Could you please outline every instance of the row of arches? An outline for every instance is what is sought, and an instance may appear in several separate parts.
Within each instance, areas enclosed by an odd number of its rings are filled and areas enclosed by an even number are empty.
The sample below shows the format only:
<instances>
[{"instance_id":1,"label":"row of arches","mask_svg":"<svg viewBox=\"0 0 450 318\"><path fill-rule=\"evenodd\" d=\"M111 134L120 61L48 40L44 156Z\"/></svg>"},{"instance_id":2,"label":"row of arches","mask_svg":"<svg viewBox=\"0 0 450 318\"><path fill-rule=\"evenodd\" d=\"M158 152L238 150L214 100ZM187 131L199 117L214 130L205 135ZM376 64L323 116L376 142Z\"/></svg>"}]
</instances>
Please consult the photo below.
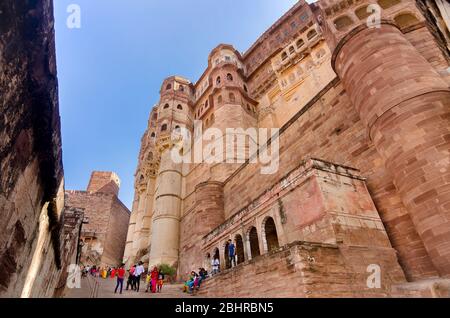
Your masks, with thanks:
<instances>
[{"instance_id":1,"label":"row of arches","mask_svg":"<svg viewBox=\"0 0 450 318\"><path fill-rule=\"evenodd\" d=\"M234 93L230 92L228 95L228 101L234 103L236 101L236 97ZM223 103L223 99L222 95L219 95L217 99L217 104L220 105Z\"/></svg>"},{"instance_id":2,"label":"row of arches","mask_svg":"<svg viewBox=\"0 0 450 318\"><path fill-rule=\"evenodd\" d=\"M226 76L227 81L233 82L231 81L233 81L233 77L231 73L228 73ZM219 85L221 84L221 76L218 76L216 79L216 84Z\"/></svg>"},{"instance_id":3,"label":"row of arches","mask_svg":"<svg viewBox=\"0 0 450 318\"><path fill-rule=\"evenodd\" d=\"M162 132L166 132L168 129L168 124L165 123L161 125L160 130ZM179 130L180 132L181 127L178 125L176 125L174 129L174 131L178 132ZM154 132L152 132L150 136L152 139L156 138L156 133Z\"/></svg>"},{"instance_id":4,"label":"row of arches","mask_svg":"<svg viewBox=\"0 0 450 318\"><path fill-rule=\"evenodd\" d=\"M183 106L180 104L177 105L177 110L181 110L181 111L183 110ZM166 103L163 107L163 109L169 109L170 107L170 105Z\"/></svg>"},{"instance_id":5,"label":"row of arches","mask_svg":"<svg viewBox=\"0 0 450 318\"><path fill-rule=\"evenodd\" d=\"M419 22L418 18L413 14L409 12L401 12L394 17L394 22L401 28L405 28L413 25ZM349 15L345 14L340 16L333 21L335 28L339 31L343 31L356 22ZM354 14L358 20L362 20L367 19L372 13L369 7L370 4L367 4L355 9ZM390 8L396 5L401 3L401 0L378 0L377 3L383 10Z\"/></svg>"},{"instance_id":6,"label":"row of arches","mask_svg":"<svg viewBox=\"0 0 450 318\"><path fill-rule=\"evenodd\" d=\"M274 219L272 217L268 217L262 222L261 232L260 234L255 226L251 226L245 233L244 237L240 234L235 234L233 238L235 249L235 263L238 265L248 260L253 259L265 253L271 252L278 249L280 247L278 234ZM232 264L229 253L229 243L228 241L223 244L223 252L222 256L219 247L214 248L213 253L207 253L206 258L207 264L211 264L211 260L219 259L221 264L221 269L227 269L232 268ZM261 253L261 245L263 250Z\"/></svg>"},{"instance_id":7,"label":"row of arches","mask_svg":"<svg viewBox=\"0 0 450 318\"><path fill-rule=\"evenodd\" d=\"M170 83L166 85L166 90L171 90L173 86L172 85L171 83ZM179 85L178 90L182 92L184 92L184 90L185 90L183 85Z\"/></svg>"},{"instance_id":8,"label":"row of arches","mask_svg":"<svg viewBox=\"0 0 450 318\"><path fill-rule=\"evenodd\" d=\"M194 116L195 119L200 118L202 115L204 110L208 108L209 106L208 102L205 102L205 105L196 112L198 113L194 114ZM228 101L231 103L235 103L236 101L236 95L232 92L231 91L228 95ZM222 95L219 95L217 98L217 105L222 105L222 104L224 101Z\"/></svg>"},{"instance_id":9,"label":"row of arches","mask_svg":"<svg viewBox=\"0 0 450 318\"><path fill-rule=\"evenodd\" d=\"M298 50L302 49L305 44L305 40L302 38L301 38L296 41L295 46L293 45L289 46L288 51L284 51L281 56L283 61L287 59L289 55L291 55L293 54ZM308 41L312 41L317 35L317 32L314 28L307 33L306 37Z\"/></svg>"}]
</instances>

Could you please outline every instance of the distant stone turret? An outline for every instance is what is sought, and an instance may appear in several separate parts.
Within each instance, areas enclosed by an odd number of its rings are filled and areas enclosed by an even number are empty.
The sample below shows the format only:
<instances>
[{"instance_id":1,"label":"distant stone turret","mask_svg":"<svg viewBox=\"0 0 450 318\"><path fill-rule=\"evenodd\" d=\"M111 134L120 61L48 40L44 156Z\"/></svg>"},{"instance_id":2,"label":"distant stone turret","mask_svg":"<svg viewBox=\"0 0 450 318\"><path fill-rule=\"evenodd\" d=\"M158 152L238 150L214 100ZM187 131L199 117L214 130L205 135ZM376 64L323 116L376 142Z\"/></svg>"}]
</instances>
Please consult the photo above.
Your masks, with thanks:
<instances>
[{"instance_id":1,"label":"distant stone turret","mask_svg":"<svg viewBox=\"0 0 450 318\"><path fill-rule=\"evenodd\" d=\"M88 192L92 192L107 193L118 195L120 186L120 180L116 173L112 172L106 172L94 171L91 176L87 189Z\"/></svg>"}]
</instances>

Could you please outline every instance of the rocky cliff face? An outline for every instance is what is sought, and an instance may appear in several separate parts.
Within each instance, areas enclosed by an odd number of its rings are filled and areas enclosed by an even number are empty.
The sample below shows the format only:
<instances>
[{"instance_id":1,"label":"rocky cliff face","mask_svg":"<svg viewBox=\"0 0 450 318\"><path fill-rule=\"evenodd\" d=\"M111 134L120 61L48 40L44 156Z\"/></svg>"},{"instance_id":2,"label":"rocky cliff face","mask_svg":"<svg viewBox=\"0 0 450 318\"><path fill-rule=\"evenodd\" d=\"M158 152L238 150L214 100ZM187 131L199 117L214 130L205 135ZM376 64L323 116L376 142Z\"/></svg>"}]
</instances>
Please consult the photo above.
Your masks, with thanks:
<instances>
[{"instance_id":1,"label":"rocky cliff face","mask_svg":"<svg viewBox=\"0 0 450 318\"><path fill-rule=\"evenodd\" d=\"M33 295L50 295L58 272L61 267L61 212L63 208L63 174L57 80L56 72L53 4L51 0L2 0L0 4L0 270L2 274L0 280L0 296L21 296L25 285ZM42 279L42 286L34 283L33 271L48 267L48 273L39 272L39 276L48 275L48 279ZM31 290L43 291L37 293Z\"/></svg>"}]
</instances>

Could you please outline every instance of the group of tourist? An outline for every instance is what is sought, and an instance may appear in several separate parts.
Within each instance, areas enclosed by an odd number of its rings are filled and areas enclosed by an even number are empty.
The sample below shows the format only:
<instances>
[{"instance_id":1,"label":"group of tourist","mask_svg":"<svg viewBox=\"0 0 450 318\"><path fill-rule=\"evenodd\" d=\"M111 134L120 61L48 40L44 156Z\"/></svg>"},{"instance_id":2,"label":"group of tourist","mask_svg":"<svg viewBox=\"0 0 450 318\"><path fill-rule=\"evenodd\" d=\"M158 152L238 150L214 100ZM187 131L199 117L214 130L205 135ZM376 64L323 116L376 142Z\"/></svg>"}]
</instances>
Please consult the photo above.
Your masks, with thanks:
<instances>
[{"instance_id":1,"label":"group of tourist","mask_svg":"<svg viewBox=\"0 0 450 318\"><path fill-rule=\"evenodd\" d=\"M147 274L146 282L147 284L146 292L152 291L150 292L155 293L157 292L160 293L162 289L165 277L164 273L155 266L151 272Z\"/></svg>"},{"instance_id":2,"label":"group of tourist","mask_svg":"<svg viewBox=\"0 0 450 318\"><path fill-rule=\"evenodd\" d=\"M199 269L198 273L194 271L192 271L185 282L183 286L183 292L188 293L192 295L195 295L196 291L198 291L203 281L209 277L208 272L203 268L199 268Z\"/></svg>"},{"instance_id":3,"label":"group of tourist","mask_svg":"<svg viewBox=\"0 0 450 318\"><path fill-rule=\"evenodd\" d=\"M139 293L140 287L141 276L145 273L145 269L143 265L143 262L139 262L138 264L134 265L132 265L128 271L128 277L126 289L128 291L131 285L131 290L133 290Z\"/></svg>"},{"instance_id":4,"label":"group of tourist","mask_svg":"<svg viewBox=\"0 0 450 318\"><path fill-rule=\"evenodd\" d=\"M129 273L127 283L126 290L129 290L130 286L133 291L139 292L141 279L145 273L146 273L146 288L145 292L151 291L152 293L161 292L164 282L165 276L162 270L158 270L156 266L150 272L150 269L146 272L142 262L140 262L136 265L131 266L127 273Z\"/></svg>"},{"instance_id":5,"label":"group of tourist","mask_svg":"<svg viewBox=\"0 0 450 318\"><path fill-rule=\"evenodd\" d=\"M88 266L82 267L82 276L85 277L89 274L95 277L101 277L105 279L109 277L113 279L117 276L117 281L114 293L118 292L122 295L125 276L128 271L128 275L126 289L139 292L141 280L145 274L146 289L145 292L160 293L163 287L165 276L163 272L155 266L152 270L145 271L143 262L139 262L138 264L132 265L126 272L124 263L117 268L113 267L106 267ZM203 281L209 277L207 270L199 267L198 272L192 271L189 275L183 286L183 292L189 293L193 295L199 290ZM236 266L235 244L229 239L227 249L230 266ZM217 275L220 271L220 261L218 257L214 257L211 261L211 275Z\"/></svg>"},{"instance_id":6,"label":"group of tourist","mask_svg":"<svg viewBox=\"0 0 450 318\"><path fill-rule=\"evenodd\" d=\"M86 266L81 267L82 277L86 277L89 274L94 277L100 277L104 279L109 278L109 277L114 278L118 269L119 268L109 267L99 267L95 265L93 266L88 265Z\"/></svg>"},{"instance_id":7,"label":"group of tourist","mask_svg":"<svg viewBox=\"0 0 450 318\"><path fill-rule=\"evenodd\" d=\"M126 289L127 290L131 289L133 291L139 292L141 280L145 274L146 276L146 288L145 292L151 291L152 293L161 292L163 287L165 277L164 273L155 266L153 269L146 272L142 261L137 264L133 265L126 272L125 268L125 264L121 264L118 268L91 266L87 265L82 267L82 277L86 277L89 274L94 277L100 277L104 279L109 278L113 279L117 277L117 281L114 293L118 292L122 295L125 276L128 271L128 275Z\"/></svg>"}]
</instances>

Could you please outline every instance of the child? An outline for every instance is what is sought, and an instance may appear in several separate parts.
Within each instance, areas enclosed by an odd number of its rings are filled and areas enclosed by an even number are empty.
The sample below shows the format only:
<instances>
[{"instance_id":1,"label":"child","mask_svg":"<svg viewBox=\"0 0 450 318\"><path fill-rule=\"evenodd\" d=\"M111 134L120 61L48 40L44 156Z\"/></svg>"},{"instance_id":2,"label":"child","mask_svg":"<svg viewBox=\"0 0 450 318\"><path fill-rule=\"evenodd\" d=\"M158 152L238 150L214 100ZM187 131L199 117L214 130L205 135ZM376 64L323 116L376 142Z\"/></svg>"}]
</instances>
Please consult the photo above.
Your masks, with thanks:
<instances>
[{"instance_id":1,"label":"child","mask_svg":"<svg viewBox=\"0 0 450 318\"><path fill-rule=\"evenodd\" d=\"M146 279L146 289L145 291L146 293L150 291L148 290L151 290L151 276L150 272L147 272Z\"/></svg>"},{"instance_id":2,"label":"child","mask_svg":"<svg viewBox=\"0 0 450 318\"><path fill-rule=\"evenodd\" d=\"M159 292L160 293L162 289L164 281L165 276L163 272L160 270L159 269L158 279L157 292Z\"/></svg>"},{"instance_id":3,"label":"child","mask_svg":"<svg viewBox=\"0 0 450 318\"><path fill-rule=\"evenodd\" d=\"M190 272L192 273L188 276L188 278L184 284L183 288L183 292L188 292L190 288L191 283L194 279L194 276L191 274L194 272Z\"/></svg>"}]
</instances>

